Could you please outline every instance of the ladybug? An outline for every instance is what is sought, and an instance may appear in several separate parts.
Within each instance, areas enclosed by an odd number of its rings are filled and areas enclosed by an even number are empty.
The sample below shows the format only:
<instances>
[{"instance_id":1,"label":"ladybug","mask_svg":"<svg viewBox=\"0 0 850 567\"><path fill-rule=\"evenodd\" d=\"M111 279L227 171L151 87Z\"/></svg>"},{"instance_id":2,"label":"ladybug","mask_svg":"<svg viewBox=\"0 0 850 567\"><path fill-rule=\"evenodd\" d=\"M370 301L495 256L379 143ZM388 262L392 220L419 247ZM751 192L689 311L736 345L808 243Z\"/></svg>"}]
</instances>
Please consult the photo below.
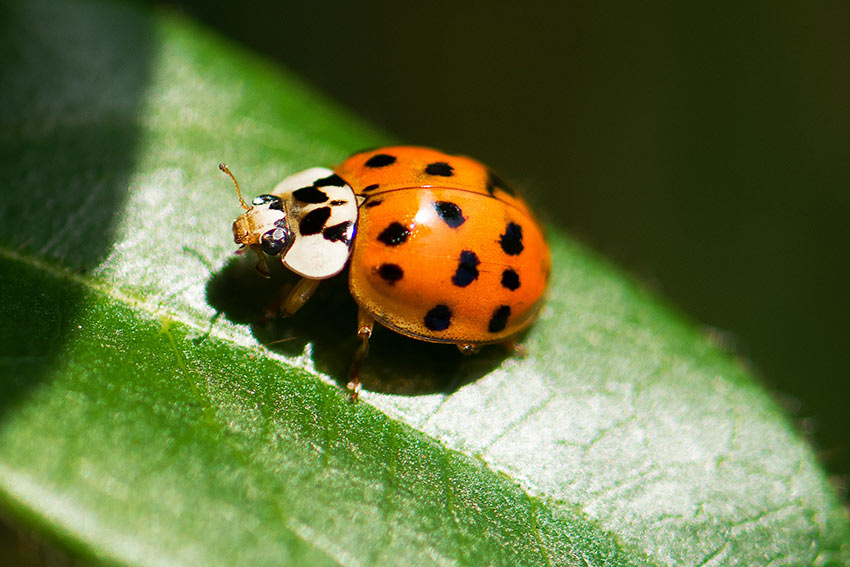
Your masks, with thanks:
<instances>
[{"instance_id":1,"label":"ladybug","mask_svg":"<svg viewBox=\"0 0 850 567\"><path fill-rule=\"evenodd\" d=\"M514 190L479 161L422 147L396 146L356 153L334 168L312 168L283 179L270 194L257 196L249 206L243 200L236 179L223 163L219 167L232 179L245 212L233 223L234 242L257 253L259 272L268 278L267 256L279 257L285 266L302 277L281 304L282 316L293 315L310 297L322 280L338 275L348 264L349 290L358 306L357 335L361 342L352 361L348 385L355 399L360 389L359 375L375 322L405 336L429 342L454 344L465 354L476 352L483 345L494 343L513 344L512 338L532 322L540 307L550 271L550 253L542 230L527 206Z\"/></svg>"}]
</instances>

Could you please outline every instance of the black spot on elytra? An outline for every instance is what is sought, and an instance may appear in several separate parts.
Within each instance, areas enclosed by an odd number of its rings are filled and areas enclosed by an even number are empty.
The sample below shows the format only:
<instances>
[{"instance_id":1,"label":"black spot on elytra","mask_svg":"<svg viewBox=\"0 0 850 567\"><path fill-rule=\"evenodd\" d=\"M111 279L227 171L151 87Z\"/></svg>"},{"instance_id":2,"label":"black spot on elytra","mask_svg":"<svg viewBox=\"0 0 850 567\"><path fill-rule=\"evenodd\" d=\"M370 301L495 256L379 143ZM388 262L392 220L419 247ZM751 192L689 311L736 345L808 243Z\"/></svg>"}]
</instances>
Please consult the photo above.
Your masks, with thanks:
<instances>
[{"instance_id":1,"label":"black spot on elytra","mask_svg":"<svg viewBox=\"0 0 850 567\"><path fill-rule=\"evenodd\" d=\"M292 193L297 200L306 203L322 203L328 200L328 195L314 186L311 186L298 189Z\"/></svg>"},{"instance_id":2,"label":"black spot on elytra","mask_svg":"<svg viewBox=\"0 0 850 567\"><path fill-rule=\"evenodd\" d=\"M516 271L510 268L503 270L501 281L501 285L509 290L514 291L520 287L520 283L519 276Z\"/></svg>"},{"instance_id":3,"label":"black spot on elytra","mask_svg":"<svg viewBox=\"0 0 850 567\"><path fill-rule=\"evenodd\" d=\"M424 318L424 323L427 328L433 331L442 331L447 329L451 323L452 311L447 305L439 304L427 312Z\"/></svg>"},{"instance_id":4,"label":"black spot on elytra","mask_svg":"<svg viewBox=\"0 0 850 567\"><path fill-rule=\"evenodd\" d=\"M463 215L459 206L454 203L445 201L435 202L435 208L438 214L449 227L456 228L462 225L466 219Z\"/></svg>"},{"instance_id":5,"label":"black spot on elytra","mask_svg":"<svg viewBox=\"0 0 850 567\"><path fill-rule=\"evenodd\" d=\"M330 186L343 187L347 184L340 176L336 174L332 174L332 175L315 181L314 184L315 187L323 187Z\"/></svg>"},{"instance_id":6,"label":"black spot on elytra","mask_svg":"<svg viewBox=\"0 0 850 567\"><path fill-rule=\"evenodd\" d=\"M491 196L494 195L496 189L498 188L512 196L515 195L515 190L492 171L488 170L488 174L486 184L486 189Z\"/></svg>"},{"instance_id":7,"label":"black spot on elytra","mask_svg":"<svg viewBox=\"0 0 850 567\"><path fill-rule=\"evenodd\" d=\"M514 222L507 223L507 225L504 233L500 235L500 240L499 242L504 252L509 255L518 255L523 251L524 247L522 240L522 227Z\"/></svg>"},{"instance_id":8,"label":"black spot on elytra","mask_svg":"<svg viewBox=\"0 0 850 567\"><path fill-rule=\"evenodd\" d=\"M448 177L453 176L454 170L452 166L445 162L434 162L426 166L425 173L429 175Z\"/></svg>"},{"instance_id":9,"label":"black spot on elytra","mask_svg":"<svg viewBox=\"0 0 850 567\"><path fill-rule=\"evenodd\" d=\"M510 317L511 309L508 305L500 305L493 313L488 325L488 331L491 333L499 332L505 329L509 315Z\"/></svg>"},{"instance_id":10,"label":"black spot on elytra","mask_svg":"<svg viewBox=\"0 0 850 567\"><path fill-rule=\"evenodd\" d=\"M477 267L480 263L479 259L475 253L471 251L462 251L460 255L459 262L456 272L452 278L452 283L456 286L461 287L465 287L478 278L479 274Z\"/></svg>"},{"instance_id":11,"label":"black spot on elytra","mask_svg":"<svg viewBox=\"0 0 850 567\"><path fill-rule=\"evenodd\" d=\"M364 205L365 207L370 208L375 207L383 203L383 201L378 199L379 200L371 200L367 201Z\"/></svg>"},{"instance_id":12,"label":"black spot on elytra","mask_svg":"<svg viewBox=\"0 0 850 567\"><path fill-rule=\"evenodd\" d=\"M402 279L404 274L402 268L396 264L386 263L376 269L379 276L391 285Z\"/></svg>"},{"instance_id":13,"label":"black spot on elytra","mask_svg":"<svg viewBox=\"0 0 850 567\"><path fill-rule=\"evenodd\" d=\"M320 233L324 227L325 222L327 221L331 214L331 208L326 206L313 210L302 218L299 224L299 233L306 236Z\"/></svg>"},{"instance_id":14,"label":"black spot on elytra","mask_svg":"<svg viewBox=\"0 0 850 567\"><path fill-rule=\"evenodd\" d=\"M410 230L398 222L393 222L384 229L378 236L378 240L389 246L397 246L406 242L410 235Z\"/></svg>"},{"instance_id":15,"label":"black spot on elytra","mask_svg":"<svg viewBox=\"0 0 850 567\"><path fill-rule=\"evenodd\" d=\"M362 192L369 192L379 188L379 184L372 184L362 189Z\"/></svg>"},{"instance_id":16,"label":"black spot on elytra","mask_svg":"<svg viewBox=\"0 0 850 567\"><path fill-rule=\"evenodd\" d=\"M391 165L397 161L397 158L394 156L386 154L376 154L367 160L364 165L371 168L378 168L385 167Z\"/></svg>"},{"instance_id":17,"label":"black spot on elytra","mask_svg":"<svg viewBox=\"0 0 850 567\"><path fill-rule=\"evenodd\" d=\"M334 200L330 202L330 205L334 206L338 206L343 205L347 203L347 201L343 200Z\"/></svg>"},{"instance_id":18,"label":"black spot on elytra","mask_svg":"<svg viewBox=\"0 0 850 567\"><path fill-rule=\"evenodd\" d=\"M322 232L323 238L332 242L342 241L346 244L350 243L347 234L348 229L352 223L350 221L346 221L326 228Z\"/></svg>"}]
</instances>

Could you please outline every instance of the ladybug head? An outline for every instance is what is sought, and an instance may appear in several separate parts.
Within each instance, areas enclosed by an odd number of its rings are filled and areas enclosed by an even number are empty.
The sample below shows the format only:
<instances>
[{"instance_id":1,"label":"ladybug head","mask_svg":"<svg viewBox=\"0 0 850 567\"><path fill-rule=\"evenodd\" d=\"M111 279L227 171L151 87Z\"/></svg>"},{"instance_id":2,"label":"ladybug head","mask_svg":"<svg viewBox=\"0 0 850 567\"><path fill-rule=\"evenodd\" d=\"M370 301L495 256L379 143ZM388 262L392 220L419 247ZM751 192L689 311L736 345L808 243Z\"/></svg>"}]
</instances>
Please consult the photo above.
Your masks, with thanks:
<instances>
[{"instance_id":1,"label":"ladybug head","mask_svg":"<svg viewBox=\"0 0 850 567\"><path fill-rule=\"evenodd\" d=\"M294 240L294 236L287 223L285 210L281 198L275 195L265 194L254 198L250 206L246 204L242 197L237 181L225 164L220 164L219 168L231 178L236 188L238 197L245 212L236 219L233 224L234 241L243 248L251 248L257 253L259 260L258 269L262 275L268 275L268 270L262 253L274 256L283 255L288 251Z\"/></svg>"}]
</instances>

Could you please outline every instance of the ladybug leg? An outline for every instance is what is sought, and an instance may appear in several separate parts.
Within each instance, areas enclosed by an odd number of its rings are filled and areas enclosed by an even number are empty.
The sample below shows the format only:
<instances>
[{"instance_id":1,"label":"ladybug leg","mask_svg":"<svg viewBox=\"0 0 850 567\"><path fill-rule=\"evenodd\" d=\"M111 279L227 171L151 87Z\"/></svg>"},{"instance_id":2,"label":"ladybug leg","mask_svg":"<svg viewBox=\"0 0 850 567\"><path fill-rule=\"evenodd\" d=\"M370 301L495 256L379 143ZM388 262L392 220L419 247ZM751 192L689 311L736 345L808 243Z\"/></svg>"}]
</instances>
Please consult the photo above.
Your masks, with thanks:
<instances>
[{"instance_id":1,"label":"ladybug leg","mask_svg":"<svg viewBox=\"0 0 850 567\"><path fill-rule=\"evenodd\" d=\"M321 280L306 278L302 278L288 293L280 308L281 316L286 317L293 315L296 312L308 301L317 288Z\"/></svg>"},{"instance_id":2,"label":"ladybug leg","mask_svg":"<svg viewBox=\"0 0 850 567\"><path fill-rule=\"evenodd\" d=\"M526 358L528 354L527 350L521 343L514 339L509 339L504 342L499 344L511 355L515 356L519 358Z\"/></svg>"},{"instance_id":3,"label":"ladybug leg","mask_svg":"<svg viewBox=\"0 0 850 567\"><path fill-rule=\"evenodd\" d=\"M357 336L362 341L355 353L350 367L348 387L352 401L357 401L361 385L359 377L360 371L362 364L369 352L369 342L375 321L366 311L361 308L358 312Z\"/></svg>"},{"instance_id":4,"label":"ladybug leg","mask_svg":"<svg viewBox=\"0 0 850 567\"><path fill-rule=\"evenodd\" d=\"M256 269L259 274L266 279L270 279L270 273L266 256L259 246L250 246L251 249L255 254L257 258L257 262Z\"/></svg>"},{"instance_id":5,"label":"ladybug leg","mask_svg":"<svg viewBox=\"0 0 850 567\"><path fill-rule=\"evenodd\" d=\"M480 345L468 344L460 343L462 344L457 344L457 347L461 353L465 355L470 355L478 353L480 350Z\"/></svg>"}]
</instances>

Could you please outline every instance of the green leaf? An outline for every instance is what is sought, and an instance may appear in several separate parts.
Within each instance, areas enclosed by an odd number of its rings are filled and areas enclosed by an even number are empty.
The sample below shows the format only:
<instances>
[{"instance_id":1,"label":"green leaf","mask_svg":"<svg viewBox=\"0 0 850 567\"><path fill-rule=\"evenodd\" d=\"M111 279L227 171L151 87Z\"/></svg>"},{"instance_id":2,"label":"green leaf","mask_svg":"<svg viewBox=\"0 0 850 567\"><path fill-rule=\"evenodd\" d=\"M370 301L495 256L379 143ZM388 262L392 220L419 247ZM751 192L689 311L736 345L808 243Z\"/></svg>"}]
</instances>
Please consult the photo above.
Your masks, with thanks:
<instances>
[{"instance_id":1,"label":"green leaf","mask_svg":"<svg viewBox=\"0 0 850 567\"><path fill-rule=\"evenodd\" d=\"M450 347L418 343L379 329L364 372L363 402L352 405L340 385L354 347L354 311L343 281L323 284L318 295L293 319L267 324L262 311L288 279L278 272L270 283L256 276L250 261L233 258L229 224L240 211L233 190L215 166L226 160L248 193L266 192L285 175L312 165L336 163L354 150L386 142L386 137L353 118L293 78L175 16L111 4L28 2L4 6L0 39L0 187L0 503L8 514L92 558L126 564L247 565L837 565L850 563L850 526L806 442L747 370L700 335L696 327L572 241L552 230L554 267L549 298L538 322L524 340L527 357L510 357L494 348L465 359Z\"/></svg>"}]
</instances>

